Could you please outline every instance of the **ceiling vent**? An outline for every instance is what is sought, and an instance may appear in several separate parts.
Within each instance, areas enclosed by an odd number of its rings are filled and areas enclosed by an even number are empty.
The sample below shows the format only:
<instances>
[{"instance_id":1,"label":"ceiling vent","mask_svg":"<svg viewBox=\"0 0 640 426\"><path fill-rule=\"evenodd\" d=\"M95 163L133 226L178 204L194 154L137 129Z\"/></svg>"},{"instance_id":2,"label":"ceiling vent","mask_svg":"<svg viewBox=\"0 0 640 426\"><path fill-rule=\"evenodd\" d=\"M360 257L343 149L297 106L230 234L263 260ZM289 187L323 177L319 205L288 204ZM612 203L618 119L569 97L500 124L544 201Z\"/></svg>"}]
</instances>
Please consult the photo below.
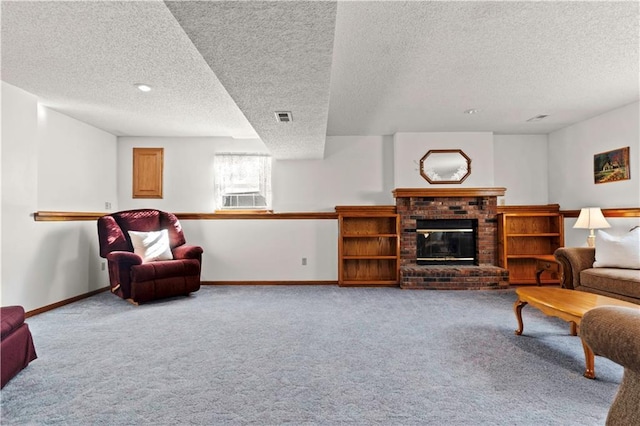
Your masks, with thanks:
<instances>
[{"instance_id":1,"label":"ceiling vent","mask_svg":"<svg viewBox=\"0 0 640 426\"><path fill-rule=\"evenodd\" d=\"M549 116L547 115L542 114L533 117L525 121L530 122L535 122L540 121Z\"/></svg>"},{"instance_id":2,"label":"ceiling vent","mask_svg":"<svg viewBox=\"0 0 640 426\"><path fill-rule=\"evenodd\" d=\"M287 123L292 121L292 116L291 112L287 111L276 111L275 114L278 122Z\"/></svg>"}]
</instances>

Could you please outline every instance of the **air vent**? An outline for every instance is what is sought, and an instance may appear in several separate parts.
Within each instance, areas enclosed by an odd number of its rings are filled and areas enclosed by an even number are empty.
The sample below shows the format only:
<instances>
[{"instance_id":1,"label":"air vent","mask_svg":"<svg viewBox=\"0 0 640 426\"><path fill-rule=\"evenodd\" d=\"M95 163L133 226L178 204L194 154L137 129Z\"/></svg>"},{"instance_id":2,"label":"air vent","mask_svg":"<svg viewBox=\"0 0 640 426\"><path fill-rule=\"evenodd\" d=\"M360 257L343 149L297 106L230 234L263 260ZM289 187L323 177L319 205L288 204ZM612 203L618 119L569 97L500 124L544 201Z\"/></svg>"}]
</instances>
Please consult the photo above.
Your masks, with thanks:
<instances>
[{"instance_id":1,"label":"air vent","mask_svg":"<svg viewBox=\"0 0 640 426\"><path fill-rule=\"evenodd\" d=\"M527 120L525 121L530 122L535 122L540 121L548 117L548 115L540 114L542 115L538 115Z\"/></svg>"},{"instance_id":2,"label":"air vent","mask_svg":"<svg viewBox=\"0 0 640 426\"><path fill-rule=\"evenodd\" d=\"M292 121L292 116L291 112L287 111L276 111L275 114L278 122L287 123Z\"/></svg>"}]
</instances>

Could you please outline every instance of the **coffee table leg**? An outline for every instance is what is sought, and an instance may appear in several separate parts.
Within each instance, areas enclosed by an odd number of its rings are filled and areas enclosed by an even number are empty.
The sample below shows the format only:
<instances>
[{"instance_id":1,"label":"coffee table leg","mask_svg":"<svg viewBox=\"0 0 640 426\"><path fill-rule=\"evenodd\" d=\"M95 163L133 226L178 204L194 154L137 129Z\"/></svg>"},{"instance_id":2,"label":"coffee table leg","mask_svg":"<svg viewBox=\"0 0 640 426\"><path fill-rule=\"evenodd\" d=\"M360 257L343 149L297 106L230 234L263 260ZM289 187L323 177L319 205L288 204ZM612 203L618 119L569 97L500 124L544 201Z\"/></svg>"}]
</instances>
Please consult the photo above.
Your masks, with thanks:
<instances>
[{"instance_id":1,"label":"coffee table leg","mask_svg":"<svg viewBox=\"0 0 640 426\"><path fill-rule=\"evenodd\" d=\"M584 377L591 379L595 379L594 355L593 351L589 347L585 342L581 339L585 355L585 362L586 368L584 373Z\"/></svg>"},{"instance_id":2,"label":"coffee table leg","mask_svg":"<svg viewBox=\"0 0 640 426\"><path fill-rule=\"evenodd\" d=\"M577 336L577 326L575 322L570 322L570 335L573 336Z\"/></svg>"},{"instance_id":3,"label":"coffee table leg","mask_svg":"<svg viewBox=\"0 0 640 426\"><path fill-rule=\"evenodd\" d=\"M521 335L523 331L523 327L522 314L521 315L522 308L528 303L525 301L517 300L514 304L514 312L516 316L516 318L518 322L518 328L515 332L516 335Z\"/></svg>"}]
</instances>

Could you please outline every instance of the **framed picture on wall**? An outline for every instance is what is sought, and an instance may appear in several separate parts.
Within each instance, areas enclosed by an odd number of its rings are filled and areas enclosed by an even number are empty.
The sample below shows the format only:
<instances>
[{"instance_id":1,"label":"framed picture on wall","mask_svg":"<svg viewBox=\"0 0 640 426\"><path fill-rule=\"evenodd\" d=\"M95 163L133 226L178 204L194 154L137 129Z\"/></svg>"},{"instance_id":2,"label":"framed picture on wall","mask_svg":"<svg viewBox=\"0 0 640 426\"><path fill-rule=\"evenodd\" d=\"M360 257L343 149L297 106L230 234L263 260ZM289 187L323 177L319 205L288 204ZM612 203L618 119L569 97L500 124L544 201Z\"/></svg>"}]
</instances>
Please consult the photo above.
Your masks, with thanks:
<instances>
[{"instance_id":1,"label":"framed picture on wall","mask_svg":"<svg viewBox=\"0 0 640 426\"><path fill-rule=\"evenodd\" d=\"M611 151L600 153L594 155L594 180L595 184L606 183L630 179L630 169L629 160L630 156L629 152L630 150L628 146Z\"/></svg>"}]
</instances>

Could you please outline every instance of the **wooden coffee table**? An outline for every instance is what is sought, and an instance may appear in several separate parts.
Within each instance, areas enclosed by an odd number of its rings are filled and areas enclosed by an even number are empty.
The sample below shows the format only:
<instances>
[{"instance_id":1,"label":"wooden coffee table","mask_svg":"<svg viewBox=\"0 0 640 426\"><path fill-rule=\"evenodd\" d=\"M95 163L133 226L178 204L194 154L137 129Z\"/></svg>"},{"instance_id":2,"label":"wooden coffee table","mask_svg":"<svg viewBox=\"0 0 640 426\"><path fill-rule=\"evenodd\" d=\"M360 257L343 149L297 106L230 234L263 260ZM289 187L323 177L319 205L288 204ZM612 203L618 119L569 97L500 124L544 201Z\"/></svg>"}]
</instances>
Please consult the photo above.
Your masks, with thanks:
<instances>
[{"instance_id":1,"label":"wooden coffee table","mask_svg":"<svg viewBox=\"0 0 640 426\"><path fill-rule=\"evenodd\" d=\"M608 305L622 306L640 309L640 305L600 295L579 291L560 288L538 287L523 287L515 289L518 298L514 304L514 310L518 323L518 328L515 332L517 336L523 333L523 324L521 312L523 307L528 304L538 309L546 315L560 318L570 323L570 334L576 336L580 322L585 312L596 307ZM588 346L582 341L585 357L586 368L583 375L591 379L595 379L594 362L594 354Z\"/></svg>"}]
</instances>

